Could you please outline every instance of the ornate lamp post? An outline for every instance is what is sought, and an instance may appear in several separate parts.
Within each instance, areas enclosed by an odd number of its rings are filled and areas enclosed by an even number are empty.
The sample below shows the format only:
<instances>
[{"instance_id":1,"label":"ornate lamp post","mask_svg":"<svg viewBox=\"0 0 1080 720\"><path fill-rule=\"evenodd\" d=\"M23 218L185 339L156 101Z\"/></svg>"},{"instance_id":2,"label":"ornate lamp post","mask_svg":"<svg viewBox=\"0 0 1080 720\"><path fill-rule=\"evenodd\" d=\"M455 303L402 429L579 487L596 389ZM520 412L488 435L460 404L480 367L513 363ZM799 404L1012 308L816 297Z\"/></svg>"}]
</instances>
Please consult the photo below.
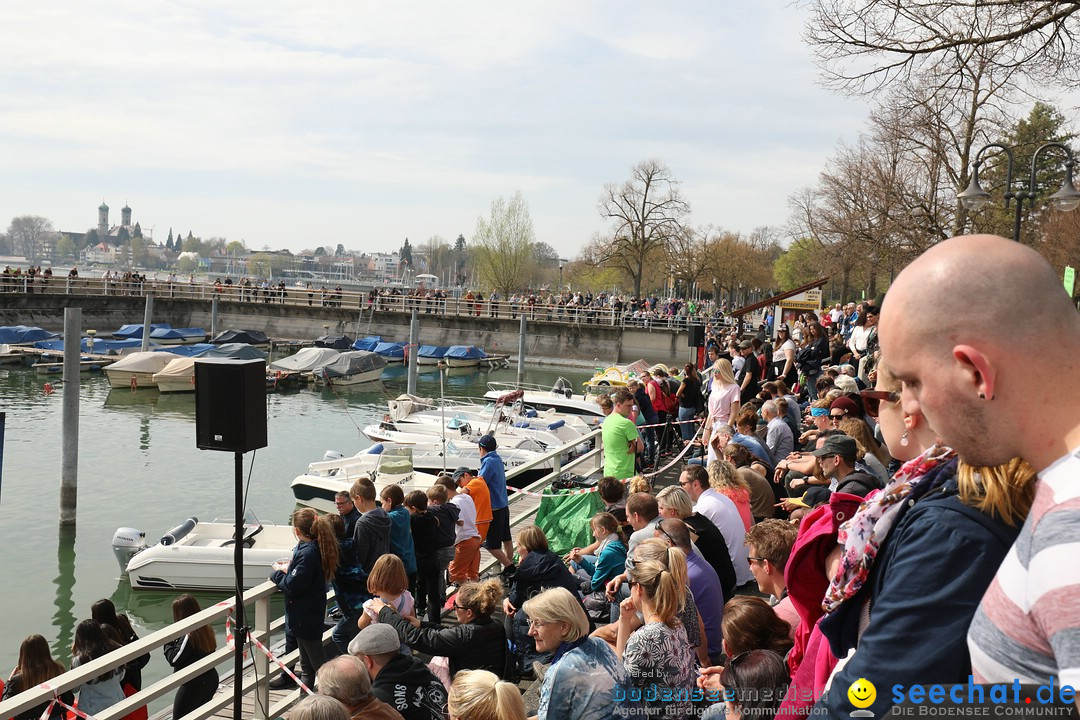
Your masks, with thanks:
<instances>
[{"instance_id":1,"label":"ornate lamp post","mask_svg":"<svg viewBox=\"0 0 1080 720\"><path fill-rule=\"evenodd\" d=\"M1032 158L1030 173L1025 185L1019 190L1013 191L1014 154L1011 149L999 143L992 143L985 146L977 153L973 168L972 180L967 188L956 196L967 210L979 210L991 202L991 195L983 189L979 182L979 170L983 161L982 156L988 149L997 148L1004 152L1008 159L1005 199L1005 209L1009 208L1011 202L1015 199L1015 209L1013 235L1014 241L1020 241L1020 228L1024 203L1029 203L1029 207L1033 207L1036 197L1036 177L1039 157L1044 151L1052 148L1063 151L1067 159L1064 164L1066 172L1066 176L1061 188L1047 199L1058 209L1065 212L1070 211L1080 206L1080 195L1073 183L1074 158L1069 146L1056 142L1042 144L1035 152Z\"/></svg>"}]
</instances>

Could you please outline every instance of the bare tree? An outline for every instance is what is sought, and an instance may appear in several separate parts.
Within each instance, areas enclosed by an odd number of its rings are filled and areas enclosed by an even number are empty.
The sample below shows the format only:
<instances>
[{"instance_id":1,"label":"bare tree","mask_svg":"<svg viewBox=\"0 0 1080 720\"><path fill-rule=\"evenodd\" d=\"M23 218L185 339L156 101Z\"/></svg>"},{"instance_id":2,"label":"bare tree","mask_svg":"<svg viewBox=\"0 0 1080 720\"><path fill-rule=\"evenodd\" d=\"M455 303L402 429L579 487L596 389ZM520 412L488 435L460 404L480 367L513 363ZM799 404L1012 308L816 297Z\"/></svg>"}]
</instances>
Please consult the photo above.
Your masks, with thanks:
<instances>
[{"instance_id":1,"label":"bare tree","mask_svg":"<svg viewBox=\"0 0 1080 720\"><path fill-rule=\"evenodd\" d=\"M689 214L689 205L681 196L678 182L672 177L670 169L658 160L646 160L632 168L630 179L620 185L612 183L605 186L598 207L601 216L612 221L612 235L601 244L597 258L602 263L614 265L624 270L632 282L635 296L640 296L643 278L649 258L657 251L662 251L682 234L684 222Z\"/></svg>"},{"instance_id":2,"label":"bare tree","mask_svg":"<svg viewBox=\"0 0 1080 720\"><path fill-rule=\"evenodd\" d=\"M469 247L469 251L472 262L485 284L497 290L505 297L526 285L533 260L534 228L527 203L519 190L508 202L501 197L492 201L489 218L478 217L475 231Z\"/></svg>"},{"instance_id":3,"label":"bare tree","mask_svg":"<svg viewBox=\"0 0 1080 720\"><path fill-rule=\"evenodd\" d=\"M904 0L807 0L811 15L805 35L831 85L850 92L873 92L899 79L908 79L941 62L955 67L978 55L988 58L995 66L1008 70L1020 69L1033 79L1075 85L1080 79L1080 59L1073 49L1073 37L1080 29L1080 3L1051 0Z\"/></svg>"},{"instance_id":4,"label":"bare tree","mask_svg":"<svg viewBox=\"0 0 1080 720\"><path fill-rule=\"evenodd\" d=\"M42 250L42 244L46 234L53 232L52 222L42 216L24 215L13 218L7 232L7 236L12 244L14 253L21 254L33 263L40 259Z\"/></svg>"}]
</instances>

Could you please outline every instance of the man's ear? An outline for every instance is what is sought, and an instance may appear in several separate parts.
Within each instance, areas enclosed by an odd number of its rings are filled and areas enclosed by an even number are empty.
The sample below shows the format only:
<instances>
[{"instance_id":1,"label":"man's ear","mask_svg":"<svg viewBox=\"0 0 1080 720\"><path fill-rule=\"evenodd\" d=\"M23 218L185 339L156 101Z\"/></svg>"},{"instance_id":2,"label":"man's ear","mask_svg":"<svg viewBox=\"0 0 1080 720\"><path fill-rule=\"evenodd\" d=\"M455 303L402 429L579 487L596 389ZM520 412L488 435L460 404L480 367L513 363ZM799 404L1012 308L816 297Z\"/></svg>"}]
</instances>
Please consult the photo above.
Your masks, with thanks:
<instances>
[{"instance_id":1,"label":"man's ear","mask_svg":"<svg viewBox=\"0 0 1080 720\"><path fill-rule=\"evenodd\" d=\"M957 345L952 350L953 357L969 375L971 390L981 399L993 399L996 387L996 372L989 358L979 350L969 345Z\"/></svg>"}]
</instances>

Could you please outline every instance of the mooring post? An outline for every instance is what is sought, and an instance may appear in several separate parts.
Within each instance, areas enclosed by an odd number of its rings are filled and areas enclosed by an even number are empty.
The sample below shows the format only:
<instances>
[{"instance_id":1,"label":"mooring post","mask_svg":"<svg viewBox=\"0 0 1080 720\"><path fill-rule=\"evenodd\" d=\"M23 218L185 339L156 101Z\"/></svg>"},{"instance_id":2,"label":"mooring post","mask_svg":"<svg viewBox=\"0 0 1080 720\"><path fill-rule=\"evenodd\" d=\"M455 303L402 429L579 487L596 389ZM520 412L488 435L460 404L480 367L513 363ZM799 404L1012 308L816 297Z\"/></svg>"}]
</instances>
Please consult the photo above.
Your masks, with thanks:
<instances>
[{"instance_id":1,"label":"mooring post","mask_svg":"<svg viewBox=\"0 0 1080 720\"><path fill-rule=\"evenodd\" d=\"M418 360L417 355L419 349L418 340L419 329L418 310L414 307L411 312L410 330L408 352L407 388L407 392L412 395L416 393L417 373Z\"/></svg>"},{"instance_id":2,"label":"mooring post","mask_svg":"<svg viewBox=\"0 0 1080 720\"><path fill-rule=\"evenodd\" d=\"M517 369L517 382L520 386L524 382L525 372L525 367L524 363L525 359L526 337L526 318L525 311L521 313L520 320L519 341L518 346Z\"/></svg>"},{"instance_id":3,"label":"mooring post","mask_svg":"<svg viewBox=\"0 0 1080 720\"><path fill-rule=\"evenodd\" d=\"M64 315L64 345L62 387L62 443L60 509L60 525L73 525L76 520L79 418L81 328L81 308L65 308Z\"/></svg>"},{"instance_id":4,"label":"mooring post","mask_svg":"<svg viewBox=\"0 0 1080 720\"><path fill-rule=\"evenodd\" d=\"M214 293L212 296L211 319L211 340L217 336L218 296L218 294Z\"/></svg>"},{"instance_id":5,"label":"mooring post","mask_svg":"<svg viewBox=\"0 0 1080 720\"><path fill-rule=\"evenodd\" d=\"M146 353L149 349L153 306L153 294L148 292L145 297L144 322L142 332L142 340L141 351Z\"/></svg>"}]
</instances>

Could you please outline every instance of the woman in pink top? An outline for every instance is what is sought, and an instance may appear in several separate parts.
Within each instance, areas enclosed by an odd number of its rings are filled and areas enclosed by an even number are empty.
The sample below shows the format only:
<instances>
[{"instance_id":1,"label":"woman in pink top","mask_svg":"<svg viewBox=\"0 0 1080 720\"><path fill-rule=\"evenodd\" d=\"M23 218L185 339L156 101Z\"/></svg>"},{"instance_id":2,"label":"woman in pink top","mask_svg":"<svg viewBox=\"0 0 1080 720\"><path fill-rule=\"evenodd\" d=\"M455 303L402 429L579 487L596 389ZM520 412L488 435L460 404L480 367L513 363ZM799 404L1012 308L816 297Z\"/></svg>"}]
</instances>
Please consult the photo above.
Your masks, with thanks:
<instances>
[{"instance_id":1,"label":"woman in pink top","mask_svg":"<svg viewBox=\"0 0 1080 720\"><path fill-rule=\"evenodd\" d=\"M708 451L708 462L718 459L716 450L709 441L714 430L721 426L731 424L731 420L737 416L740 408L740 389L735 380L731 364L727 359L721 358L714 363L712 371L712 384L708 399L708 413L705 423L703 442Z\"/></svg>"},{"instance_id":2,"label":"woman in pink top","mask_svg":"<svg viewBox=\"0 0 1080 720\"><path fill-rule=\"evenodd\" d=\"M711 487L718 492L728 497L735 504L747 532L753 523L753 518L750 503L750 489L745 480L741 477L733 464L724 460L717 460L709 463L707 468Z\"/></svg>"}]
</instances>

